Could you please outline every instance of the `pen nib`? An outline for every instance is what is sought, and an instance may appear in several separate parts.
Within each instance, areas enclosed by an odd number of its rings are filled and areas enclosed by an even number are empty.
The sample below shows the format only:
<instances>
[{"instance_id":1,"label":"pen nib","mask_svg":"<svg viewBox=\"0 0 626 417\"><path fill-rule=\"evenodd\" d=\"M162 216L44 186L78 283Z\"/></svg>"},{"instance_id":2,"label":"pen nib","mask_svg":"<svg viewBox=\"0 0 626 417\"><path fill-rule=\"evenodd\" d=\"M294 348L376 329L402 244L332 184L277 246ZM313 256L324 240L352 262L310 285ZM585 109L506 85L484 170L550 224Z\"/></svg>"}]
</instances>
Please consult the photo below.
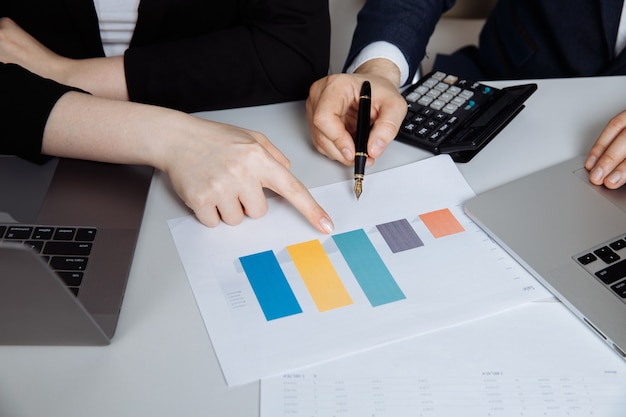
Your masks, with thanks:
<instances>
[{"instance_id":1,"label":"pen nib","mask_svg":"<svg viewBox=\"0 0 626 417\"><path fill-rule=\"evenodd\" d=\"M362 179L359 178L355 180L354 191L357 199L358 201L362 192Z\"/></svg>"}]
</instances>

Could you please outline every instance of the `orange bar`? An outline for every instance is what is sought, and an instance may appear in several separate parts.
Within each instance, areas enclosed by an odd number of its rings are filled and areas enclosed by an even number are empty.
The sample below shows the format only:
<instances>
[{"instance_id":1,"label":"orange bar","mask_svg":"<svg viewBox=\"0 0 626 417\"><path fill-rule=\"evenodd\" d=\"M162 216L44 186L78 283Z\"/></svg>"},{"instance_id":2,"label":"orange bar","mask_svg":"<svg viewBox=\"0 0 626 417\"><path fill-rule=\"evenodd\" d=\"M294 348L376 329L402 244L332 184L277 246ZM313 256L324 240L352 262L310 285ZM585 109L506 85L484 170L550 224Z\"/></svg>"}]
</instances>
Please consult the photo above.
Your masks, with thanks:
<instances>
[{"instance_id":1,"label":"orange bar","mask_svg":"<svg viewBox=\"0 0 626 417\"><path fill-rule=\"evenodd\" d=\"M436 239L445 236L462 232L465 230L459 222L450 211L448 208L439 210L419 215L420 218Z\"/></svg>"},{"instance_id":2,"label":"orange bar","mask_svg":"<svg viewBox=\"0 0 626 417\"><path fill-rule=\"evenodd\" d=\"M353 304L352 300L321 244L318 239L289 246L288 245L287 250L301 276L302 279L319 311L321 312Z\"/></svg>"}]
</instances>

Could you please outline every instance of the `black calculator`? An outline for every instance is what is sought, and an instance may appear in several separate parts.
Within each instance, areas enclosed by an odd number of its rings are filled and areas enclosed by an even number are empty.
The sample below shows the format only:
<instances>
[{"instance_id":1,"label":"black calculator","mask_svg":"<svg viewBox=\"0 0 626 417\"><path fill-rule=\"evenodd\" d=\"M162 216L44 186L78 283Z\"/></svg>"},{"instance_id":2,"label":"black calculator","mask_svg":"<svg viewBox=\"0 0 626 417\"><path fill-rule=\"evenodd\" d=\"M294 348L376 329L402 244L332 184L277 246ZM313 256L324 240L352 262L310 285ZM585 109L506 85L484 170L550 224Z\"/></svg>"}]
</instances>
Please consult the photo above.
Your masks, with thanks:
<instances>
[{"instance_id":1,"label":"black calculator","mask_svg":"<svg viewBox=\"0 0 626 417\"><path fill-rule=\"evenodd\" d=\"M524 108L524 102L538 89L536 84L517 85L500 89L475 81L437 71L424 76L416 83L404 90L403 95L408 105L408 111L398 135L397 140L422 148L437 154L449 154L455 162L468 162Z\"/></svg>"}]
</instances>

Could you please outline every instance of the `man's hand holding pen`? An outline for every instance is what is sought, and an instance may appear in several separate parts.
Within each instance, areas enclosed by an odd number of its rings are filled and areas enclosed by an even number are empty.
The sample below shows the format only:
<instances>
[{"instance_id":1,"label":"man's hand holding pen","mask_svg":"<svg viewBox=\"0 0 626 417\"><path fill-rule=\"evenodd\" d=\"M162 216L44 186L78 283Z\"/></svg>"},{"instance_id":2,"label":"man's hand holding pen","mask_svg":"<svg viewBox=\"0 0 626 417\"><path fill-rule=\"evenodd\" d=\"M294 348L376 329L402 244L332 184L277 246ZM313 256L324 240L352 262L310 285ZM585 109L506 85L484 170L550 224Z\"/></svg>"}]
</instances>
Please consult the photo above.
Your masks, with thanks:
<instances>
[{"instance_id":1,"label":"man's hand holding pen","mask_svg":"<svg viewBox=\"0 0 626 417\"><path fill-rule=\"evenodd\" d=\"M347 166L353 166L355 162L355 137L360 91L365 80L370 83L372 94L371 98L370 129L367 147L367 167L371 166L396 136L407 111L406 101L399 92L397 83L387 77L394 72L386 70L383 65L377 73L378 66L367 62L353 74L333 74L317 81L312 85L306 104L307 116L313 144L320 153Z\"/></svg>"},{"instance_id":2,"label":"man's hand holding pen","mask_svg":"<svg viewBox=\"0 0 626 417\"><path fill-rule=\"evenodd\" d=\"M364 178L366 164L368 156L367 152L370 129L371 97L371 87L370 82L366 80L362 85L359 98L359 102L355 140L354 181L355 179L354 190L357 200L359 199L362 193L362 185Z\"/></svg>"}]
</instances>

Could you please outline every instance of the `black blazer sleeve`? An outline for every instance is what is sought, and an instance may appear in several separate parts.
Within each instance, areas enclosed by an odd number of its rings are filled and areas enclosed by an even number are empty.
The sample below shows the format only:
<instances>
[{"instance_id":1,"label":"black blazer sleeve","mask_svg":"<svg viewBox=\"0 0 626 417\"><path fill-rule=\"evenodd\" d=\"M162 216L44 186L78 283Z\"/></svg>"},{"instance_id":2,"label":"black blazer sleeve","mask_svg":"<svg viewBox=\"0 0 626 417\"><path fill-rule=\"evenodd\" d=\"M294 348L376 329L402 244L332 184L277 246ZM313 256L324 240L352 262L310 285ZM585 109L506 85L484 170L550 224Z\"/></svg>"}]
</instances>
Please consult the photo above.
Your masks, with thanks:
<instances>
[{"instance_id":1,"label":"black blazer sleeve","mask_svg":"<svg viewBox=\"0 0 626 417\"><path fill-rule=\"evenodd\" d=\"M0 63L0 123L2 127L2 133L0 137L0 154L31 155L40 155L43 133L48 117L57 100L65 93L74 89L40 77L16 65Z\"/></svg>"},{"instance_id":2,"label":"black blazer sleeve","mask_svg":"<svg viewBox=\"0 0 626 417\"><path fill-rule=\"evenodd\" d=\"M156 0L142 2L134 37L125 55L125 69L130 100L167 106L187 111L195 111L263 104L306 98L310 84L328 73L330 42L330 23L327 0L249 0L218 2ZM157 10L159 1L167 4L168 11Z\"/></svg>"},{"instance_id":3,"label":"black blazer sleeve","mask_svg":"<svg viewBox=\"0 0 626 417\"><path fill-rule=\"evenodd\" d=\"M346 63L346 68L365 46L377 41L385 41L397 46L407 59L410 71L409 80L413 77L425 55L427 44L442 14L455 4L455 0L368 0L358 14L356 27Z\"/></svg>"}]
</instances>

